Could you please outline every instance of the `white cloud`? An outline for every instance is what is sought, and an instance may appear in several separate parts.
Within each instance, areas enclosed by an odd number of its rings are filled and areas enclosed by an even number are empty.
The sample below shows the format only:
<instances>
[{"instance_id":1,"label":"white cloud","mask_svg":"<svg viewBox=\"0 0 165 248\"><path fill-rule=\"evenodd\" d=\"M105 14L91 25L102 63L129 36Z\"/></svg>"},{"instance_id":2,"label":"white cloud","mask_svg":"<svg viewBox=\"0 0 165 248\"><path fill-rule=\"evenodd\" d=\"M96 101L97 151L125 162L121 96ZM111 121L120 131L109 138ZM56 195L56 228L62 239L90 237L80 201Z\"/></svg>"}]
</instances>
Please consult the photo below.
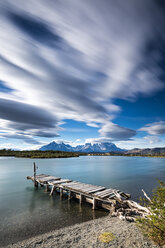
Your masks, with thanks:
<instances>
[{"instance_id":1,"label":"white cloud","mask_svg":"<svg viewBox=\"0 0 165 248\"><path fill-rule=\"evenodd\" d=\"M156 122L148 124L143 127L138 130L140 131L144 131L151 135L161 135L165 134L165 122L163 121L159 121L161 122Z\"/></svg>"},{"instance_id":2,"label":"white cloud","mask_svg":"<svg viewBox=\"0 0 165 248\"><path fill-rule=\"evenodd\" d=\"M164 147L164 142L162 142L159 138L154 136L155 137L149 136L144 136L146 137L138 138L134 138L130 140L124 141L116 141L115 144L119 147L123 149L128 149L141 148L139 149L144 148L151 148L160 147Z\"/></svg>"},{"instance_id":3,"label":"white cloud","mask_svg":"<svg viewBox=\"0 0 165 248\"><path fill-rule=\"evenodd\" d=\"M150 143L148 144L153 144L157 143L161 141L159 137L155 136L145 136L144 139L145 139Z\"/></svg>"},{"instance_id":4,"label":"white cloud","mask_svg":"<svg viewBox=\"0 0 165 248\"><path fill-rule=\"evenodd\" d=\"M112 140L111 139L104 137L101 137L97 138L89 138L85 140L85 143L90 143L94 144L97 143L108 142L109 143L110 142L111 144Z\"/></svg>"},{"instance_id":5,"label":"white cloud","mask_svg":"<svg viewBox=\"0 0 165 248\"><path fill-rule=\"evenodd\" d=\"M115 140L126 140L136 135L136 131L128 128L122 127L118 125L111 122L106 122L108 123L103 124L102 128L99 131L99 132L102 137L106 137L112 140L112 141Z\"/></svg>"}]
</instances>

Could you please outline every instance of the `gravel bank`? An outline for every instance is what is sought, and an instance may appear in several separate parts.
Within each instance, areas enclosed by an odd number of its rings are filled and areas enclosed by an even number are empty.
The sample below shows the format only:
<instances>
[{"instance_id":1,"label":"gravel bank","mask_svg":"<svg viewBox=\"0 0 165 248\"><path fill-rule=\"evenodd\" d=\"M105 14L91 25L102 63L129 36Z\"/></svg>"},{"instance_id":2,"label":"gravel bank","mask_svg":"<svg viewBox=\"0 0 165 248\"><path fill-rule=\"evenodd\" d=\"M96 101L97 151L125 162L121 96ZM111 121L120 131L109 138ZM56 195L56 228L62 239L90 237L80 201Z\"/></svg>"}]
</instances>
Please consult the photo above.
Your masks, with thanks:
<instances>
[{"instance_id":1,"label":"gravel bank","mask_svg":"<svg viewBox=\"0 0 165 248\"><path fill-rule=\"evenodd\" d=\"M121 221L119 218L107 216L102 218L71 226L37 236L17 243L6 246L6 248L40 248L101 248L105 248L109 247L116 248L155 248L158 246L153 245L150 241L143 237L141 233L134 223L130 223L125 221ZM102 243L99 239L100 234L104 232L111 232L115 235L115 239L109 243Z\"/></svg>"}]
</instances>

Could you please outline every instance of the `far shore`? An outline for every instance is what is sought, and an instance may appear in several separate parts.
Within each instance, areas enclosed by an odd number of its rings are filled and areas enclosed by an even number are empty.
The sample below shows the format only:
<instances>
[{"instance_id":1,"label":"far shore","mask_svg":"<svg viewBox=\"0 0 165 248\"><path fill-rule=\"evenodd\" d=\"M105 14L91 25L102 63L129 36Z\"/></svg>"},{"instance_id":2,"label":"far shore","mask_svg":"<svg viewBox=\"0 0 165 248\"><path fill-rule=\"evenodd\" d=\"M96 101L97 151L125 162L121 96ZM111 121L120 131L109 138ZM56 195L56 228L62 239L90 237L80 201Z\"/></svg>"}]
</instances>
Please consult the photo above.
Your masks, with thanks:
<instances>
[{"instance_id":1,"label":"far shore","mask_svg":"<svg viewBox=\"0 0 165 248\"><path fill-rule=\"evenodd\" d=\"M84 156L114 156L133 157L146 157L161 158L165 158L165 155L163 154L147 154L149 155L143 154L136 154L132 153L128 154L120 153L116 153L112 152L108 153L86 153L74 152L56 151L43 151L37 150L21 151L17 151L9 149L2 149L4 150L0 150L0 157L7 157L26 158L41 159L60 158L68 158Z\"/></svg>"}]
</instances>

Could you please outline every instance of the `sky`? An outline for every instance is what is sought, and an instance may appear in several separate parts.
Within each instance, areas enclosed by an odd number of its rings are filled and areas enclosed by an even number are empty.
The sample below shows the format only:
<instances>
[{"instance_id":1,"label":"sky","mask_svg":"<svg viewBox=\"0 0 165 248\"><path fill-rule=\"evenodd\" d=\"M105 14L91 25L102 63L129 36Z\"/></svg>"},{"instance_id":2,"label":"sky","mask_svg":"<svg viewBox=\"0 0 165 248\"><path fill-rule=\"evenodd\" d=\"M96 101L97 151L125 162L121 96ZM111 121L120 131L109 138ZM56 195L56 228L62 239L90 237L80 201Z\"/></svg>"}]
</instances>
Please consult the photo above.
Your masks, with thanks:
<instances>
[{"instance_id":1,"label":"sky","mask_svg":"<svg viewBox=\"0 0 165 248\"><path fill-rule=\"evenodd\" d=\"M26 1L18 0L0 0L0 52L1 56L0 65L0 148L23 149L36 149L54 140L68 143L74 146L88 142L112 142L124 149L140 148L165 147L165 4L164 0L85 0L46 0L30 0Z\"/></svg>"}]
</instances>

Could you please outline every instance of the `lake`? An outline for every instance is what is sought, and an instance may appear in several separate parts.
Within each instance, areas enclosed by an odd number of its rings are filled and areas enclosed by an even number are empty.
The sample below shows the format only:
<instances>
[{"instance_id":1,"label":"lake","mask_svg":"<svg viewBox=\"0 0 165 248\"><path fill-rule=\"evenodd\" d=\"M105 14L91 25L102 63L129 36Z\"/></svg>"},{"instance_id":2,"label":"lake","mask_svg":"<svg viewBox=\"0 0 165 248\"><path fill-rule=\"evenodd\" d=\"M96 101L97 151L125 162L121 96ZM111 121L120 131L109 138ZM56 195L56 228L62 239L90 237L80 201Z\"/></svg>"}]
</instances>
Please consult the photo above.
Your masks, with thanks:
<instances>
[{"instance_id":1,"label":"lake","mask_svg":"<svg viewBox=\"0 0 165 248\"><path fill-rule=\"evenodd\" d=\"M44 232L100 217L104 216L109 213L104 210L99 210L93 211L88 204L79 205L78 201L72 199L69 203L66 197L60 201L59 195L55 194L51 197L42 189L35 189L31 180L27 180L25 176L33 175L33 161L38 165L37 174L43 173L93 184L116 188L131 194L133 200L137 200L141 194L141 189L144 189L151 196L152 189L158 185L156 179L165 180L165 158L133 157L123 157L117 156L111 157L105 156L83 156L76 158L50 159L28 159L22 158L0 157L0 246L3 246Z\"/></svg>"}]
</instances>

